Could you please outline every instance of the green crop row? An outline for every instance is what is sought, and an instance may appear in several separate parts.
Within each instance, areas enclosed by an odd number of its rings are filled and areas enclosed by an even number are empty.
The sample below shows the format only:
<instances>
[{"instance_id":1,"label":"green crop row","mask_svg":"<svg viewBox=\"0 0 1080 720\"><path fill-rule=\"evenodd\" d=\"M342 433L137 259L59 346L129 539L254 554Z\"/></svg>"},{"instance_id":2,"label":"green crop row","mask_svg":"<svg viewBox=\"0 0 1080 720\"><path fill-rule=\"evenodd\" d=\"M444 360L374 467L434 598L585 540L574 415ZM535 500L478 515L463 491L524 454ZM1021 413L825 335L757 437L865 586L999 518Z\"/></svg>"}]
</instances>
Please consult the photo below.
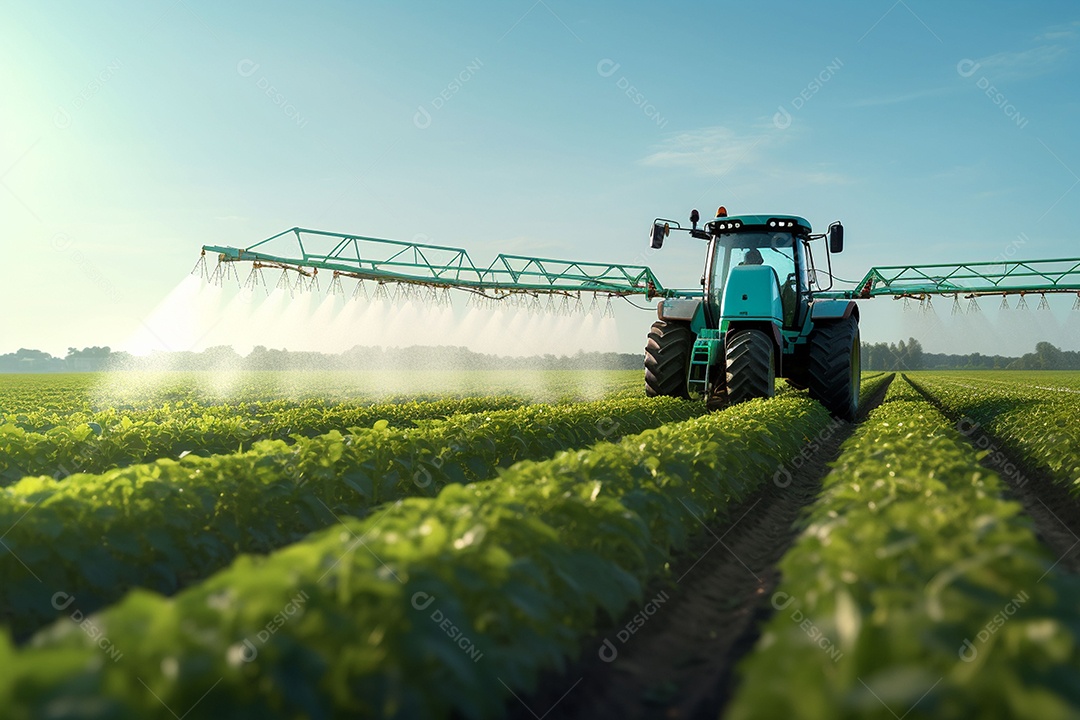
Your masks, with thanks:
<instances>
[{"instance_id":1,"label":"green crop row","mask_svg":"<svg viewBox=\"0 0 1080 720\"><path fill-rule=\"evenodd\" d=\"M907 380L906 376L901 375L901 379L891 383L885 397L884 402L907 401L912 401L917 402L925 400L924 396L913 386Z\"/></svg>"},{"instance_id":2,"label":"green crop row","mask_svg":"<svg viewBox=\"0 0 1080 720\"><path fill-rule=\"evenodd\" d=\"M1069 488L1074 495L1080 496L1080 413L1080 394L1067 388L1042 387L1029 383L992 381L979 378L952 377L934 374L920 374L912 380L958 421L958 427L978 444L987 447L993 444L988 435L998 439L1007 450L1037 467L1043 468L1057 482Z\"/></svg>"},{"instance_id":3,"label":"green crop row","mask_svg":"<svg viewBox=\"0 0 1080 720\"><path fill-rule=\"evenodd\" d=\"M114 410L100 411L83 422L65 422L43 432L29 431L23 425L42 427L43 418L24 415L14 416L15 422L0 424L0 485L13 482L27 475L47 474L63 477L76 472L99 473L115 467L164 458L177 458L186 453L205 455L232 453L259 440L310 437L351 427L369 427L382 420L394 427L415 427L415 421L446 417L461 413L488 412L522 407L523 401L511 396L365 405L310 402L299 405L283 402L211 406L177 403L130 415Z\"/></svg>"},{"instance_id":4,"label":"green crop row","mask_svg":"<svg viewBox=\"0 0 1080 720\"><path fill-rule=\"evenodd\" d=\"M409 498L361 521L351 519L262 559L243 557L230 568L170 599L138 591L83 625L62 620L18 651L0 637L0 705L11 718L170 718L176 715L263 719L274 717L500 717L511 693L529 692L542 672L558 668L576 652L601 613L614 619L642 595L646 581L664 572L673 551L687 546L688 539L755 491L830 421L824 409L807 399L791 396L745 403L723 411L555 457L545 462L523 462L487 482L446 487L436 498Z\"/></svg>"},{"instance_id":5,"label":"green crop row","mask_svg":"<svg viewBox=\"0 0 1080 720\"><path fill-rule=\"evenodd\" d=\"M887 385L892 389L891 383L896 374L890 372L888 373L874 373L870 375L863 375L860 388L860 408L869 402L871 398L882 386Z\"/></svg>"},{"instance_id":6,"label":"green crop row","mask_svg":"<svg viewBox=\"0 0 1080 720\"><path fill-rule=\"evenodd\" d=\"M375 505L410 495L435 495L444 485L493 478L497 468L524 459L542 459L555 452L693 417L704 411L703 405L669 398L643 398L565 405L541 405L420 423L417 429L393 429L380 422L373 428L330 433L288 445L281 441L262 441L246 452L207 458L190 456L178 461L167 460L110 471L100 475L76 474L60 482L48 477L27 478L0 491L0 527L6 528L0 553L0 615L19 637L59 615L49 599L58 590L78 596L86 612L114 601L129 587L142 587L169 593L222 567L241 552L269 552L331 523L340 515L360 515Z\"/></svg>"},{"instance_id":7,"label":"green crop row","mask_svg":"<svg viewBox=\"0 0 1080 720\"><path fill-rule=\"evenodd\" d=\"M781 561L782 583L770 600L774 613L753 653L741 664L742 685L731 708L730 718L1062 718L1080 715L1080 686L1074 681L1080 671L1080 579L1056 568L1055 558L1039 544L1018 503L1001 500L1002 484L997 476L979 467L977 452L940 412L926 401L910 399L914 391L899 379L890 390L890 401L876 409L848 442L810 513L805 531Z\"/></svg>"}]
</instances>

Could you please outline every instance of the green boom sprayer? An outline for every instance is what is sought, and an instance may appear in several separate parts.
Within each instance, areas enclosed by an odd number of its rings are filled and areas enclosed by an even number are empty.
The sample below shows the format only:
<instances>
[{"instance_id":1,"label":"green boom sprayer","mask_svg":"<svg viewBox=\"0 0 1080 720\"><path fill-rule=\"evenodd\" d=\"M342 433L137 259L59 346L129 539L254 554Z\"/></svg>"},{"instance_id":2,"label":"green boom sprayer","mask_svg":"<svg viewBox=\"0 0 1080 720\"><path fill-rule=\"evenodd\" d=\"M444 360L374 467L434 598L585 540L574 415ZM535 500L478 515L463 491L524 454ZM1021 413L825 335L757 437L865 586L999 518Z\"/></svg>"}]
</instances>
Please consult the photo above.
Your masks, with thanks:
<instances>
[{"instance_id":1,"label":"green boom sprayer","mask_svg":"<svg viewBox=\"0 0 1080 720\"><path fill-rule=\"evenodd\" d=\"M263 273L280 271L276 289L291 292L318 288L318 271L330 272L329 292L344 296L343 277L357 280L353 298L367 297L366 283L375 285L374 299L389 298L387 287L395 287L395 297L443 303L451 289L466 291L487 304L521 304L536 310L543 295L548 298L548 311L573 312L589 292L594 300L633 296L659 298L658 319L649 330L645 353L646 394L704 398L709 408L773 394L776 376L807 390L837 417L853 420L858 407L860 363L859 310L854 300L886 296L929 303L933 296L953 297L953 313L958 312L961 297L969 299L969 313L981 296L1001 296L1005 308L1009 296L1020 296L1016 307L1026 307L1025 295L1040 295L1039 308L1048 309L1047 293L1076 293L1073 310L1080 310L1080 258L872 267L852 289L834 290L831 255L843 250L844 227L837 221L823 234L814 234L807 220L793 215L753 214L730 216L720 207L715 218L701 225L697 210L690 214L690 227L660 218L653 221L649 245L658 250L672 231L683 231L707 244L707 258L699 290L666 289L648 266L575 261L500 254L488 266L474 264L465 249L300 228L293 228L246 247L205 245L193 272L218 285L232 279L241 284L237 265L251 263L245 287L272 291ZM823 269L816 267L814 249L817 240L827 241L817 254L826 261ZM207 265L207 252L218 255L213 271Z\"/></svg>"}]
</instances>

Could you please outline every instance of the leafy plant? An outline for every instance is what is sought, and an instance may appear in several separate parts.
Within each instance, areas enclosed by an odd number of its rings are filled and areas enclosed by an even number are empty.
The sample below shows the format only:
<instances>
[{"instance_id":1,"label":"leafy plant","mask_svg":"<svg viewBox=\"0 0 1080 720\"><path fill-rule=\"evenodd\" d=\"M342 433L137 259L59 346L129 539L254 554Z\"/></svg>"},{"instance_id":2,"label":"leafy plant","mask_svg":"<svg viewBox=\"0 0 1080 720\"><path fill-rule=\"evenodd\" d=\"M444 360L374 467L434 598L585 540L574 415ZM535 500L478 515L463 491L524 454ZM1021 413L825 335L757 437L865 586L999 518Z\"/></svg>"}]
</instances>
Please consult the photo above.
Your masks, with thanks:
<instances>
[{"instance_id":1,"label":"leafy plant","mask_svg":"<svg viewBox=\"0 0 1080 720\"><path fill-rule=\"evenodd\" d=\"M258 441L250 451L210 457L190 456L113 470L99 475L77 474L62 480L32 476L0 491L0 527L7 528L0 563L0 615L20 638L58 615L49 598L59 590L78 596L84 613L103 607L134 586L170 593L218 569L243 552L269 552L346 516L362 516L382 503L409 496L435 496L445 485L486 479L518 460L547 458L554 452L692 417L704 411L701 405L670 398L641 398L566 405L536 405L481 414L460 414L443 421L415 419L413 428L393 428L383 419L371 426L307 438L295 434L292 445L280 440Z\"/></svg>"},{"instance_id":2,"label":"leafy plant","mask_svg":"<svg viewBox=\"0 0 1080 720\"><path fill-rule=\"evenodd\" d=\"M986 449L1000 441L1003 449L1045 471L1074 494L1080 496L1080 422L1080 391L1071 385L1080 374L1042 373L1026 382L974 376L921 373L913 380L958 421L958 427Z\"/></svg>"},{"instance_id":3,"label":"leafy plant","mask_svg":"<svg viewBox=\"0 0 1080 720\"><path fill-rule=\"evenodd\" d=\"M819 404L802 397L788 396L742 404L714 414L660 427L539 462L523 461L486 482L447 485L436 497L403 499L362 520L349 519L264 558L241 557L228 569L168 600L139 590L93 619L122 656L105 658L99 643L72 622L60 621L20 651L0 641L5 672L0 683L0 707L19 717L78 708L81 717L170 717L167 707L190 709L211 689L214 714L235 718L363 716L368 717L495 717L510 693L530 690L542 671L560 667L594 625L598 613L616 618L704 523L726 517L734 504L747 498L830 422ZM290 603L296 611L276 622Z\"/></svg>"},{"instance_id":4,"label":"leafy plant","mask_svg":"<svg viewBox=\"0 0 1080 720\"><path fill-rule=\"evenodd\" d=\"M741 666L742 685L728 715L733 718L768 717L811 718L1018 718L1075 717L1080 711L1080 687L1073 681L1080 667L1080 578L1063 571L1036 538L1017 503L1001 499L1001 480L979 466L977 452L946 418L901 379L891 385L887 399L850 438L807 519L805 530L780 565L784 580L770 601L775 612L755 650Z\"/></svg>"}]
</instances>

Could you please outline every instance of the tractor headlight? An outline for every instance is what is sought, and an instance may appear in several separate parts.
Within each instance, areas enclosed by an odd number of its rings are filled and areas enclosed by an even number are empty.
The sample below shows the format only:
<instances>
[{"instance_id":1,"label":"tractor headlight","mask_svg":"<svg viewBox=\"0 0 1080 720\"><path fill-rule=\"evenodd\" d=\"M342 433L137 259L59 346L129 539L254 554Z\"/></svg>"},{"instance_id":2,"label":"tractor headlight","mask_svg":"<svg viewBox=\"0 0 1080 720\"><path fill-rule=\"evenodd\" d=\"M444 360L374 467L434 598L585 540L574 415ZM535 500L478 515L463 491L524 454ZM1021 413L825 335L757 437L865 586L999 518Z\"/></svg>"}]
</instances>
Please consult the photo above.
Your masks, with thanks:
<instances>
[{"instance_id":1,"label":"tractor headlight","mask_svg":"<svg viewBox=\"0 0 1080 720\"><path fill-rule=\"evenodd\" d=\"M795 220L781 219L770 219L767 223L768 227L774 229L793 229L797 226Z\"/></svg>"}]
</instances>

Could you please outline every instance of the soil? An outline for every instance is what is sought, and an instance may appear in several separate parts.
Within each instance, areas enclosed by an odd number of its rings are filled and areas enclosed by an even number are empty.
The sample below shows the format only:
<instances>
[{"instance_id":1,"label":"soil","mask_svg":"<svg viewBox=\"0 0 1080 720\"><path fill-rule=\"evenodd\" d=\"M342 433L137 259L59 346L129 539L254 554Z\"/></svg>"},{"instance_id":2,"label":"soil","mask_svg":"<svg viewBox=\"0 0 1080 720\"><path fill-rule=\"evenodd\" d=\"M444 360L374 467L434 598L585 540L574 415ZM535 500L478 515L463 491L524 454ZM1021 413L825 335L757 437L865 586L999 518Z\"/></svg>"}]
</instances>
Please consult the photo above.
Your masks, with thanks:
<instances>
[{"instance_id":1,"label":"soil","mask_svg":"<svg viewBox=\"0 0 1080 720\"><path fill-rule=\"evenodd\" d=\"M582 647L579 661L563 673L542 677L538 691L508 705L510 717L526 720L549 717L570 718L717 718L735 689L735 666L757 641L761 627L774 611L769 601L781 578L776 565L798 535L801 511L816 499L830 463L838 457L841 444L857 426L839 421L820 437L818 448L781 489L773 482L732 512L728 521L704 528L695 545L675 559L668 577L647 590L644 604L633 608L618 623L601 629ZM860 417L881 402L889 383L864 401Z\"/></svg>"}]
</instances>

